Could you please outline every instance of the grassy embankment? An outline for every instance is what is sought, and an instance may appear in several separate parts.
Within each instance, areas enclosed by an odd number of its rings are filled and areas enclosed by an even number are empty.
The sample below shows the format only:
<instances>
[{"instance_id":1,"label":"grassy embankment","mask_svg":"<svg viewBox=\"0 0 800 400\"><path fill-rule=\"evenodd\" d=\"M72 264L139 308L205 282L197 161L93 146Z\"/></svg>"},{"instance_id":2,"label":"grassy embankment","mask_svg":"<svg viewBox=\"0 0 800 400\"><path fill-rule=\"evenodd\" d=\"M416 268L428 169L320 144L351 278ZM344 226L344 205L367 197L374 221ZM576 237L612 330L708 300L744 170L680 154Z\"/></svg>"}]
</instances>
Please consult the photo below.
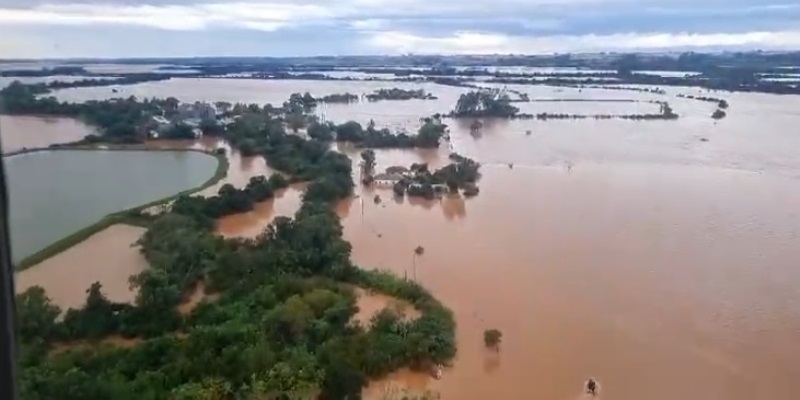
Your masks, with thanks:
<instances>
[{"instance_id":1,"label":"grassy embankment","mask_svg":"<svg viewBox=\"0 0 800 400\"><path fill-rule=\"evenodd\" d=\"M100 148L93 146L58 147L26 150L25 153L40 151L84 150L113 151L193 151L211 155L217 158L218 164L215 173L205 182L200 186L186 190L170 196L135 207L110 214L102 218L93 224L83 228L51 244L17 263L14 268L19 271L29 268L43 261L64 251L88 238L92 235L114 224L123 223L139 226L146 226L148 220L137 216L140 212L150 207L166 203L180 196L198 192L215 184L227 175L229 162L225 154L218 154L198 149L165 148L161 149L148 148L144 146L130 145L113 145L106 148Z\"/></svg>"}]
</instances>

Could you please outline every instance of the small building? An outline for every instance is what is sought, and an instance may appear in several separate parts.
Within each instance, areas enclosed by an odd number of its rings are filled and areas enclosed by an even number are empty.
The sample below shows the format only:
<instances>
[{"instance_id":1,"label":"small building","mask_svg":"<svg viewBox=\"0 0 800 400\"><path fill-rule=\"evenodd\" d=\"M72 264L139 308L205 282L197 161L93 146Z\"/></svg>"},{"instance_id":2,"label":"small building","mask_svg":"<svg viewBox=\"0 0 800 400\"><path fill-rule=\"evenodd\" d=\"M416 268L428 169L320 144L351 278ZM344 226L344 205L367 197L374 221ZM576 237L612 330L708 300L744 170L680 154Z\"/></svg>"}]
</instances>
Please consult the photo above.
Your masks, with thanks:
<instances>
[{"instance_id":1,"label":"small building","mask_svg":"<svg viewBox=\"0 0 800 400\"><path fill-rule=\"evenodd\" d=\"M158 115L159 116L153 116L143 127L143 131L140 132L152 138L157 138L164 135L164 134L175 125L171 121L166 118L162 116Z\"/></svg>"},{"instance_id":2,"label":"small building","mask_svg":"<svg viewBox=\"0 0 800 400\"><path fill-rule=\"evenodd\" d=\"M171 121L162 116L158 115L152 117L150 125L152 126L152 130L162 133L169 129L172 125Z\"/></svg>"},{"instance_id":3,"label":"small building","mask_svg":"<svg viewBox=\"0 0 800 400\"><path fill-rule=\"evenodd\" d=\"M445 184L434 184L432 185L431 185L435 193L445 193L449 192L449 187Z\"/></svg>"},{"instance_id":4,"label":"small building","mask_svg":"<svg viewBox=\"0 0 800 400\"><path fill-rule=\"evenodd\" d=\"M378 174L373 177L373 182L376 186L381 187L392 187L404 177L398 174Z\"/></svg>"},{"instance_id":5,"label":"small building","mask_svg":"<svg viewBox=\"0 0 800 400\"><path fill-rule=\"evenodd\" d=\"M217 108L213 104L202 102L197 102L193 103L181 103L178 107L177 111L180 118L185 120L189 119L212 122L210 121L216 121L217 113Z\"/></svg>"},{"instance_id":6,"label":"small building","mask_svg":"<svg viewBox=\"0 0 800 400\"><path fill-rule=\"evenodd\" d=\"M408 173L409 173L409 168L408 168L404 166L391 166L385 169L386 174L397 174L404 175Z\"/></svg>"}]
</instances>

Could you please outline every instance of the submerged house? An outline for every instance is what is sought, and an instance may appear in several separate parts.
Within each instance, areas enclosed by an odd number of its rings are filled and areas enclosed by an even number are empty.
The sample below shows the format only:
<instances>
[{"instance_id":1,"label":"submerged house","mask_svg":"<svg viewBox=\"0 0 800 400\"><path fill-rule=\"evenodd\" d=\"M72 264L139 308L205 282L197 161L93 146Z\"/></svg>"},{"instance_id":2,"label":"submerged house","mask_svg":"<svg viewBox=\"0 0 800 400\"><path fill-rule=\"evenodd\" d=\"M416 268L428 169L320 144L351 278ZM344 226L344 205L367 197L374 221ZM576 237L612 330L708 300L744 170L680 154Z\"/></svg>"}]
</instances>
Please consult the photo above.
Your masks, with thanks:
<instances>
[{"instance_id":1,"label":"submerged house","mask_svg":"<svg viewBox=\"0 0 800 400\"><path fill-rule=\"evenodd\" d=\"M399 174L390 174L386 173L384 174L378 174L373 177L373 182L376 186L381 187L392 187L404 177Z\"/></svg>"},{"instance_id":2,"label":"submerged house","mask_svg":"<svg viewBox=\"0 0 800 400\"><path fill-rule=\"evenodd\" d=\"M405 176L410 172L409 168L408 168L404 166L391 166L385 169L386 174L390 174L392 175L397 174Z\"/></svg>"}]
</instances>

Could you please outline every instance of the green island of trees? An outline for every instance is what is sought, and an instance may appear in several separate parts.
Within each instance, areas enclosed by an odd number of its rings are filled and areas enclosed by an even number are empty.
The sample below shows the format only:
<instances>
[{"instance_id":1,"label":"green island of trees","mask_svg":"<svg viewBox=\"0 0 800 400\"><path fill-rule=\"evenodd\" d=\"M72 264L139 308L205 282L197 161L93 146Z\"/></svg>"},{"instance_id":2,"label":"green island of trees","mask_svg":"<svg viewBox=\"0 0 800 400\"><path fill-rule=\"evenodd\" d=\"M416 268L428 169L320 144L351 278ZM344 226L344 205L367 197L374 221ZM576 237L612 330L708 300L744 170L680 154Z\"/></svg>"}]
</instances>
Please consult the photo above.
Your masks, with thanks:
<instances>
[{"instance_id":1,"label":"green island of trees","mask_svg":"<svg viewBox=\"0 0 800 400\"><path fill-rule=\"evenodd\" d=\"M380 89L366 95L366 98L370 101L393 100L409 100L413 99L428 100L435 100L438 98L432 94L427 92L423 89L413 90L408 90L396 88L392 88L390 89Z\"/></svg>"},{"instance_id":2,"label":"green island of trees","mask_svg":"<svg viewBox=\"0 0 800 400\"><path fill-rule=\"evenodd\" d=\"M480 176L480 164L473 160L453 152L450 156L451 163L431 173L427 164L412 164L407 173L393 185L393 192L399 196L405 195L423 197L427 199L433 199L437 193L458 193L459 189L463 190L465 196L473 196L478 194L479 190L476 183Z\"/></svg>"},{"instance_id":3,"label":"green island of trees","mask_svg":"<svg viewBox=\"0 0 800 400\"><path fill-rule=\"evenodd\" d=\"M137 130L149 116L160 112L161 101L145 99L141 102L132 97L125 99L117 99L101 101L90 101L83 103L74 103L60 102L54 97L37 97L42 93L38 85L25 85L18 82L14 82L0 91L0 100L4 105L4 112L11 114L27 114L74 117L98 128L107 141L136 142Z\"/></svg>"},{"instance_id":4,"label":"green island of trees","mask_svg":"<svg viewBox=\"0 0 800 400\"><path fill-rule=\"evenodd\" d=\"M716 120L719 120L725 118L727 115L727 113L721 109L718 109L713 112L711 117Z\"/></svg>"},{"instance_id":5,"label":"green island of trees","mask_svg":"<svg viewBox=\"0 0 800 400\"><path fill-rule=\"evenodd\" d=\"M179 197L167 213L148 219L148 230L138 242L150 268L130 278L131 285L138 289L134 304L111 303L104 295L100 283L89 287L84 308L61 312L38 286L18 295L18 336L22 345L20 386L21 397L27 400L148 399L211 399L215 400L316 398L325 399L359 398L365 383L404 366L428 371L451 360L456 353L454 315L421 286L388 273L358 269L350 260L351 245L342 237L342 227L332 205L352 195L351 159L329 149L329 143L286 133L283 122L286 112L299 112L296 107L308 109L302 95L281 112L253 107L222 134L234 147L250 146L253 153L264 156L271 167L289 176L254 177L243 190L226 185L214 197ZM213 233L214 220L220 216L250 209L253 203L271 197L274 191L300 180L309 183L294 218L278 217L255 239L225 239ZM353 321L357 309L354 285L375 290L410 302L422 315L415 319L407 320L388 309L376 314L367 327ZM199 287L210 297L186 313L178 307Z\"/></svg>"},{"instance_id":6,"label":"green island of trees","mask_svg":"<svg viewBox=\"0 0 800 400\"><path fill-rule=\"evenodd\" d=\"M359 101L360 96L347 92L346 93L336 94L327 95L317 99L318 102L327 103L350 103Z\"/></svg>"},{"instance_id":7,"label":"green island of trees","mask_svg":"<svg viewBox=\"0 0 800 400\"><path fill-rule=\"evenodd\" d=\"M479 90L477 91L471 91L460 96L454 109L450 115L454 117L487 117L510 118L514 117L520 110L511 104L512 102L508 95L495 90Z\"/></svg>"}]
</instances>

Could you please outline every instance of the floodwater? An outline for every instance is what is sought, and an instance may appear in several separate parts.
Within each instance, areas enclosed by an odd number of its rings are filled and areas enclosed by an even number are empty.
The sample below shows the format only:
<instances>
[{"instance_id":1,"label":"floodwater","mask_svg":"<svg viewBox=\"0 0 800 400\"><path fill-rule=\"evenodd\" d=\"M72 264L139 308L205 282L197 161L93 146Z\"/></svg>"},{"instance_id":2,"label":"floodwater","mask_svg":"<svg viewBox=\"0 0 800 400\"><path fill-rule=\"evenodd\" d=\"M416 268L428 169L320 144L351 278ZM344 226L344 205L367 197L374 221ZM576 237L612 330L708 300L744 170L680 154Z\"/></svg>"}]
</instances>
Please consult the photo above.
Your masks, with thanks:
<instances>
[{"instance_id":1,"label":"floodwater","mask_svg":"<svg viewBox=\"0 0 800 400\"><path fill-rule=\"evenodd\" d=\"M8 86L15 81L19 81L20 83L27 84L48 83L57 81L64 82L72 82L89 79L101 80L114 79L114 77L77 76L75 75L50 75L52 76L34 77L0 77L0 89Z\"/></svg>"},{"instance_id":2,"label":"floodwater","mask_svg":"<svg viewBox=\"0 0 800 400\"><path fill-rule=\"evenodd\" d=\"M95 133L95 129L75 119L70 118L52 117L18 116L0 115L0 131L2 142L2 154L21 150L25 148L30 149L44 147L54 144L66 143L81 140L87 135Z\"/></svg>"},{"instance_id":3,"label":"floodwater","mask_svg":"<svg viewBox=\"0 0 800 400\"><path fill-rule=\"evenodd\" d=\"M225 149L229 164L229 169L225 177L215 184L197 193L198 195L207 196L211 196L216 195L221 187L226 184L230 184L237 188L244 188L252 177L264 175L265 176L271 175L274 171L268 167L263 157L259 156L244 157L236 150L231 148L230 145L223 140L212 137L205 137L197 141L187 140L166 140L152 141L147 144L152 148L159 149L192 149L208 151L215 151L220 148Z\"/></svg>"},{"instance_id":4,"label":"floodwater","mask_svg":"<svg viewBox=\"0 0 800 400\"><path fill-rule=\"evenodd\" d=\"M380 311L388 308L408 320L412 320L418 318L421 314L410 303L379 293L369 291L362 288L356 287L354 291L357 297L357 304L359 311L354 317L362 326L369 327L372 318Z\"/></svg>"},{"instance_id":5,"label":"floodwater","mask_svg":"<svg viewBox=\"0 0 800 400\"><path fill-rule=\"evenodd\" d=\"M214 175L218 161L212 156L198 152L174 151L115 151L67 150L61 151L44 151L13 156L4 159L8 183L13 260L18 261L62 238L99 220L109 214L157 200L200 185Z\"/></svg>"},{"instance_id":6,"label":"floodwater","mask_svg":"<svg viewBox=\"0 0 800 400\"><path fill-rule=\"evenodd\" d=\"M33 267L17 273L15 277L16 292L20 293L32 286L42 286L51 300L65 311L69 308L81 308L85 302L87 289L95 282L101 282L102 291L109 300L116 302L134 302L136 293L128 285L128 277L136 274L147 268L147 262L134 244L146 230L143 228L120 224L116 224L96 233L77 245Z\"/></svg>"},{"instance_id":7,"label":"floodwater","mask_svg":"<svg viewBox=\"0 0 800 400\"><path fill-rule=\"evenodd\" d=\"M455 311L459 355L440 381L411 371L399 371L371 388L389 383L436 391L445 399L578 399L589 375L600 379L604 398L626 400L657 399L796 399L796 377L800 375L800 273L796 267L800 254L800 159L796 156L800 138L790 127L798 125L799 97L700 91L688 88L668 88L665 95L613 90L508 86L540 98L628 99L669 101L681 118L676 121L486 121L482 130L470 132L470 121L449 121L452 140L438 151L376 151L378 168L414 162L446 163L449 149L471 157L484 164L480 195L474 198L448 197L439 200L393 199L389 190L358 189L357 196L338 205L345 236L353 245L353 259L361 267L387 269L420 281ZM285 99L289 93L308 90L315 94L371 91L372 84L390 88L394 83L367 83L213 80L172 80L141 95L174 96L188 100L227 100L262 103ZM422 116L450 110L462 89L430 85L440 100L327 106L324 115L332 121L374 119L378 125L416 129ZM302 189L292 188L246 215L221 219L217 229L226 236L255 236L276 215L290 214L298 205ZM715 104L676 97L678 93L724 97L731 105L725 120L711 120ZM504 332L499 354L483 348L483 330L495 328ZM248 177L264 166L242 159L231 164L231 177ZM568 106L592 113L604 105L591 102ZM341 146L340 151L357 157L357 150ZM413 249L422 245L426 252L415 259ZM379 205L371 200L376 193L383 198ZM536 111L540 103L524 104Z\"/></svg>"},{"instance_id":8,"label":"floodwater","mask_svg":"<svg viewBox=\"0 0 800 400\"><path fill-rule=\"evenodd\" d=\"M423 88L437 95L464 92L464 88L450 87L432 84L419 84L403 82L361 81L356 82L311 80L307 81L211 78L173 78L166 81L150 82L120 86L117 93L113 93L109 87L89 87L64 89L53 91L52 95L62 101L81 102L89 100L98 100L119 97L127 97L132 95L138 98L158 97L163 98L172 96L184 102L205 101L222 101L248 103L281 105L292 93L309 91L314 97L347 92L358 94L370 93L381 88L388 89L396 87L403 89L416 89ZM437 112L445 112L455 104L456 94L448 99L446 108ZM386 101L380 102L402 107L404 101Z\"/></svg>"},{"instance_id":9,"label":"floodwater","mask_svg":"<svg viewBox=\"0 0 800 400\"><path fill-rule=\"evenodd\" d=\"M613 90L531 88L527 90L538 97L579 96L669 101L682 117L677 121L486 121L481 132L469 132L470 121L450 121L452 141L437 152L377 151L378 169L415 162L445 164L448 147L484 163L480 195L472 199L449 197L429 202L415 199L394 200L388 190L359 189L358 197L341 203L338 210L356 263L366 268L389 269L421 281L454 310L458 323L459 356L440 380L403 370L369 386L369 394L391 385L433 389L445 399L528 398L580 399L583 382L591 375L600 379L605 399L794 399L794 378L800 374L800 276L794 266L800 257L799 162L795 155L800 138L781 128L797 122L798 98L750 94L710 93L731 102L728 118L716 122L709 118L715 104L675 97L676 93L701 94L697 89L669 89L665 95ZM392 102L382 115L359 113L360 106L342 106L337 117L375 121L380 125L415 127L427 109L398 111ZM221 219L218 230L225 235L255 236L271 219L272 214L255 212L249 218ZM499 355L483 348L482 332L495 327L504 333ZM290 189L267 207L296 210L301 192ZM420 244L426 253L414 260L413 249ZM356 158L356 150L343 147L338 149ZM383 197L380 205L371 201L375 193Z\"/></svg>"}]
</instances>

